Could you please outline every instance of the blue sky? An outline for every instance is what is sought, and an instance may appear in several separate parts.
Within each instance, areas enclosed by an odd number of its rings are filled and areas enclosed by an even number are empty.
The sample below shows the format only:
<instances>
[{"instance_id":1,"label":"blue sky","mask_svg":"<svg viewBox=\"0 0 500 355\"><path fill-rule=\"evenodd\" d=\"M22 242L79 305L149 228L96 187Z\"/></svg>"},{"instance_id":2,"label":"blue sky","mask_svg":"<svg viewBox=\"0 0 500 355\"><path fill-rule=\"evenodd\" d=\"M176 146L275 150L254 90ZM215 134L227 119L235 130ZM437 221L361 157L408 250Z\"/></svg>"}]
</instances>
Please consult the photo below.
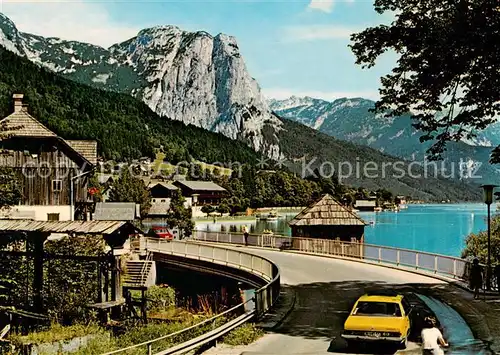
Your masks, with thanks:
<instances>
[{"instance_id":1,"label":"blue sky","mask_svg":"<svg viewBox=\"0 0 500 355\"><path fill-rule=\"evenodd\" d=\"M250 73L255 76L267 97L284 98L292 95L317 97L327 99L358 96L376 99L381 75L388 73L394 63L394 56L386 55L374 69L364 70L354 64L354 57L348 47L349 34L389 20L389 16L376 14L372 1L360 0L308 0L286 1L231 0L221 1L88 1L44 1L30 2L19 0L3 0L1 11L11 18L22 31L94 43L105 47L132 37L142 28L171 23L189 31L204 30L215 35L222 32L236 37Z\"/></svg>"}]
</instances>

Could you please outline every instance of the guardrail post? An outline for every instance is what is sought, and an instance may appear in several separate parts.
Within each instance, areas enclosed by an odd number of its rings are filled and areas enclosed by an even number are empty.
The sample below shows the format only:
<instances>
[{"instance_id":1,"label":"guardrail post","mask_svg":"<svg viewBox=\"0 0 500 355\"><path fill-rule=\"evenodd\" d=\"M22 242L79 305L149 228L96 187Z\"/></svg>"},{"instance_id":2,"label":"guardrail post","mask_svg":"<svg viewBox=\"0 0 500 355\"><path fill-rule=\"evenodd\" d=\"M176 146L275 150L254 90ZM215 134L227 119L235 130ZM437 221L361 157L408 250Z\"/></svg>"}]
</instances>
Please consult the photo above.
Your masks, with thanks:
<instances>
[{"instance_id":1,"label":"guardrail post","mask_svg":"<svg viewBox=\"0 0 500 355\"><path fill-rule=\"evenodd\" d=\"M415 260L415 266L417 270L419 267L419 255L420 254L416 253Z\"/></svg>"},{"instance_id":2,"label":"guardrail post","mask_svg":"<svg viewBox=\"0 0 500 355\"><path fill-rule=\"evenodd\" d=\"M150 343L146 345L148 346L147 347L148 355L152 355L152 344Z\"/></svg>"},{"instance_id":3,"label":"guardrail post","mask_svg":"<svg viewBox=\"0 0 500 355\"><path fill-rule=\"evenodd\" d=\"M219 234L217 231L216 236L216 242L219 242Z\"/></svg>"},{"instance_id":4,"label":"guardrail post","mask_svg":"<svg viewBox=\"0 0 500 355\"><path fill-rule=\"evenodd\" d=\"M341 256L345 257L345 245L342 241L341 244Z\"/></svg>"},{"instance_id":5,"label":"guardrail post","mask_svg":"<svg viewBox=\"0 0 500 355\"><path fill-rule=\"evenodd\" d=\"M438 268L438 256L435 256L434 259L434 273L437 274Z\"/></svg>"},{"instance_id":6,"label":"guardrail post","mask_svg":"<svg viewBox=\"0 0 500 355\"><path fill-rule=\"evenodd\" d=\"M382 259L382 250L379 246L378 251L378 262L381 263Z\"/></svg>"},{"instance_id":7,"label":"guardrail post","mask_svg":"<svg viewBox=\"0 0 500 355\"><path fill-rule=\"evenodd\" d=\"M230 233L228 239L229 237L229 242L231 245L232 241L232 237Z\"/></svg>"},{"instance_id":8,"label":"guardrail post","mask_svg":"<svg viewBox=\"0 0 500 355\"><path fill-rule=\"evenodd\" d=\"M457 273L457 262L455 258L453 261L453 274L454 278L458 276Z\"/></svg>"},{"instance_id":9,"label":"guardrail post","mask_svg":"<svg viewBox=\"0 0 500 355\"><path fill-rule=\"evenodd\" d=\"M254 257L252 254L251 259L251 266L252 272L255 268L254 267ZM240 266L241 264L241 257L240 259Z\"/></svg>"},{"instance_id":10,"label":"guardrail post","mask_svg":"<svg viewBox=\"0 0 500 355\"><path fill-rule=\"evenodd\" d=\"M400 264L400 250L398 250L397 253L397 266L401 265Z\"/></svg>"}]
</instances>

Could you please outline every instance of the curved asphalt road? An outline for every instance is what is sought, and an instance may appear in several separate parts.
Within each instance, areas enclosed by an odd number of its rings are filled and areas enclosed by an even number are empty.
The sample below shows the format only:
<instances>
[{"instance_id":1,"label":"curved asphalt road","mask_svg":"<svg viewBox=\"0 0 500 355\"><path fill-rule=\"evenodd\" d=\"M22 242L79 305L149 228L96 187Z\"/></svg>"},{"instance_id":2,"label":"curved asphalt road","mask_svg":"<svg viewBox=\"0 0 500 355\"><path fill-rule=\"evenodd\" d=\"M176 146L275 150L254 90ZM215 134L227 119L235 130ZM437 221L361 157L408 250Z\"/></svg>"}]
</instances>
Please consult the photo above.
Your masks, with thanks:
<instances>
[{"instance_id":1,"label":"curved asphalt road","mask_svg":"<svg viewBox=\"0 0 500 355\"><path fill-rule=\"evenodd\" d=\"M282 287L291 287L296 293L296 301L295 306L291 313L273 333L267 334L256 342L242 349L240 354L281 354L285 355L300 354L342 354L351 353L340 337L344 322L350 310L357 298L367 292L384 289L407 291L418 283L418 287L431 287L444 282L430 278L402 271L354 262L328 258L289 253L251 249L252 253L268 258L280 267ZM362 352L372 353L381 351L369 349ZM409 344L408 350L415 349L415 344ZM414 352L410 352L418 355L419 351ZM388 353L385 349L382 353Z\"/></svg>"}]
</instances>

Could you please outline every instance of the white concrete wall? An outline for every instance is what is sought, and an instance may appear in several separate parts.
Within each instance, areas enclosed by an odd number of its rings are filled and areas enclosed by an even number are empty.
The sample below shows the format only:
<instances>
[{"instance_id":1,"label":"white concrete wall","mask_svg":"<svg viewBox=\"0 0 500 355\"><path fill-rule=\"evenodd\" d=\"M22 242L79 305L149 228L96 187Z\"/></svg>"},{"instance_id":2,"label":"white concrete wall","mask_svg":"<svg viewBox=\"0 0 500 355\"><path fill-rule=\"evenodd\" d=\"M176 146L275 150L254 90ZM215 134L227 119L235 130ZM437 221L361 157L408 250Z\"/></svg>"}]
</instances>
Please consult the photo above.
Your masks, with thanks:
<instances>
[{"instance_id":1,"label":"white concrete wall","mask_svg":"<svg viewBox=\"0 0 500 355\"><path fill-rule=\"evenodd\" d=\"M40 205L17 205L1 211L0 216L2 218L24 218L33 219L39 221L47 221L48 219L47 214L52 213L58 213L60 221L71 221L71 206L69 205L50 206Z\"/></svg>"},{"instance_id":2,"label":"white concrete wall","mask_svg":"<svg viewBox=\"0 0 500 355\"><path fill-rule=\"evenodd\" d=\"M151 200L151 204L154 205L158 206L162 206L169 209L171 198L152 198ZM188 208L192 206L192 198L190 197L185 198L185 200L186 200L184 204L185 207Z\"/></svg>"}]
</instances>

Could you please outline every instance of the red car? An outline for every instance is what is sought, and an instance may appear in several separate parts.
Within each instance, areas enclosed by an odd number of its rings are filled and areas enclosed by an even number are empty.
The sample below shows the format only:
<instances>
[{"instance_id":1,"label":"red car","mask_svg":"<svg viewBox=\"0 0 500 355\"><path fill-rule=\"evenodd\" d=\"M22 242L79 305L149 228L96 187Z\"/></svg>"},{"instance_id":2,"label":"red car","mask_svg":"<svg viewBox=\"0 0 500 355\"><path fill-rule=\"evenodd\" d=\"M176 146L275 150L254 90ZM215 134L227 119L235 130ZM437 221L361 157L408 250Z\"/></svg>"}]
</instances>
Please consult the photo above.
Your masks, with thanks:
<instances>
[{"instance_id":1,"label":"red car","mask_svg":"<svg viewBox=\"0 0 500 355\"><path fill-rule=\"evenodd\" d=\"M153 233L159 238L163 239L172 240L174 239L174 235L169 231L168 227L160 226L153 226L151 229L152 233Z\"/></svg>"}]
</instances>

